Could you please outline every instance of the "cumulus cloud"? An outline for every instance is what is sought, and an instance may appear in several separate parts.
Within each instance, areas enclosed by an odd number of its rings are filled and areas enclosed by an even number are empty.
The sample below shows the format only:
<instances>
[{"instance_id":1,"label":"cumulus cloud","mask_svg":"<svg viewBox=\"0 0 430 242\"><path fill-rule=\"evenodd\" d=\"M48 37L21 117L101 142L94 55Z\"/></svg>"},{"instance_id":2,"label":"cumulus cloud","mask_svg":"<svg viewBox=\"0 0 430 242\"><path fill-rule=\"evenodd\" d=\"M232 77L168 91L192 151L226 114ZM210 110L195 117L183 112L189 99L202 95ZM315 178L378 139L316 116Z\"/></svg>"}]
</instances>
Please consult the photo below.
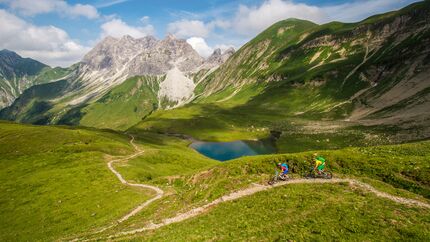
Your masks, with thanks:
<instances>
[{"instance_id":1,"label":"cumulus cloud","mask_svg":"<svg viewBox=\"0 0 430 242\"><path fill-rule=\"evenodd\" d=\"M192 37L185 40L194 48L192 49L196 50L199 55L205 58L209 57L213 52L215 50L209 46L203 38L199 37Z\"/></svg>"},{"instance_id":2,"label":"cumulus cloud","mask_svg":"<svg viewBox=\"0 0 430 242\"><path fill-rule=\"evenodd\" d=\"M206 37L209 35L211 26L206 25L203 21L195 20L181 20L179 21L173 22L169 24L168 23L167 30L170 34L171 33L180 38L199 37Z\"/></svg>"},{"instance_id":3,"label":"cumulus cloud","mask_svg":"<svg viewBox=\"0 0 430 242\"><path fill-rule=\"evenodd\" d=\"M94 19L100 16L97 10L94 6L86 4L80 4L71 5L66 2L67 1L59 0L6 0L0 0L7 4L10 8L19 12L22 14L30 16L54 12L65 15L71 17L77 17L81 16L90 19Z\"/></svg>"},{"instance_id":4,"label":"cumulus cloud","mask_svg":"<svg viewBox=\"0 0 430 242\"><path fill-rule=\"evenodd\" d=\"M320 9L324 12L330 17L326 21L332 21L334 20L346 22L354 22L362 20L367 17L377 14L382 13L396 9L411 3L416 2L416 0L364 0L360 1L354 1L342 4L324 7Z\"/></svg>"},{"instance_id":5,"label":"cumulus cloud","mask_svg":"<svg viewBox=\"0 0 430 242\"><path fill-rule=\"evenodd\" d=\"M316 22L320 22L327 18L324 12L320 8L300 3L295 3L291 1L273 0L268 0L259 6L250 6L240 5L233 22L234 29L240 33L246 35L253 35L262 31L274 23L289 18L297 18L310 20Z\"/></svg>"},{"instance_id":6,"label":"cumulus cloud","mask_svg":"<svg viewBox=\"0 0 430 242\"><path fill-rule=\"evenodd\" d=\"M311 21L322 24L331 21L353 22L359 21L369 16L399 8L405 5L417 1L415 0L361 0L351 1L346 3L327 6L322 7L300 3L289 0L265 0L261 5L255 6L240 5L234 17L230 19L231 25L236 32L245 36L253 36L279 21L290 18L297 18Z\"/></svg>"},{"instance_id":7,"label":"cumulus cloud","mask_svg":"<svg viewBox=\"0 0 430 242\"><path fill-rule=\"evenodd\" d=\"M207 25L211 30L215 28L219 28L224 29L229 28L231 27L231 23L228 21L226 20L216 19L212 21L207 24Z\"/></svg>"},{"instance_id":8,"label":"cumulus cloud","mask_svg":"<svg viewBox=\"0 0 430 242\"><path fill-rule=\"evenodd\" d=\"M148 35L153 35L155 31L153 26L149 24L148 24L141 26L133 26L129 25L120 19L116 18L115 18L101 25L102 33L101 32L101 37L110 36L119 38L125 35L129 35L135 38L140 38L144 37Z\"/></svg>"},{"instance_id":9,"label":"cumulus cloud","mask_svg":"<svg viewBox=\"0 0 430 242\"><path fill-rule=\"evenodd\" d=\"M65 67L77 62L90 48L81 45L76 41L71 39L65 30L52 26L38 26L31 24L20 18L4 10L0 9L0 27L1 31L0 40L0 49L7 49L15 51L21 55L26 57L30 57L53 66L61 66Z\"/></svg>"}]
</instances>

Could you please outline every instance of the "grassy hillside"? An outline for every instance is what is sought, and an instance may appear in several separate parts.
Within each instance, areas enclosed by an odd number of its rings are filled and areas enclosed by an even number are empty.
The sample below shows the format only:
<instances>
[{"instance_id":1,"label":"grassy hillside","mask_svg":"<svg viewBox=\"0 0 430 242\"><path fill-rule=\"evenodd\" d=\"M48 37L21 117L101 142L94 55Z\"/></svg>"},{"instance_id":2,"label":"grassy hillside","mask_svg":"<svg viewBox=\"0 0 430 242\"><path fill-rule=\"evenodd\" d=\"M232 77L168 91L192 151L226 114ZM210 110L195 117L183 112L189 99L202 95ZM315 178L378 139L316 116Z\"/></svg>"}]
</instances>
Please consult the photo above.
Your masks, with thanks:
<instances>
[{"instance_id":1,"label":"grassy hillside","mask_svg":"<svg viewBox=\"0 0 430 242\"><path fill-rule=\"evenodd\" d=\"M36 85L24 91L22 95L19 96L11 106L0 110L0 119L25 123L42 124L47 124L54 118L53 115L50 111L54 106L51 100L67 94L67 88L71 85L65 80L61 80L55 82Z\"/></svg>"},{"instance_id":2,"label":"grassy hillside","mask_svg":"<svg viewBox=\"0 0 430 242\"><path fill-rule=\"evenodd\" d=\"M72 68L66 68L57 67L53 68L46 68L41 71L38 75L34 81L35 84L42 84L50 82L66 76L71 73Z\"/></svg>"},{"instance_id":3,"label":"grassy hillside","mask_svg":"<svg viewBox=\"0 0 430 242\"><path fill-rule=\"evenodd\" d=\"M428 210L400 205L368 193L360 189L343 184L320 185L316 184L292 185L260 193L232 202L222 203L197 217L153 231L137 234L133 240L140 241L172 239L200 241L209 239L232 240L260 240L285 239L306 240L315 239L328 240L332 239L367 240L372 239L385 240L387 234L391 234L394 238L401 240L409 239L420 240L429 236L430 215ZM118 168L128 179L157 185L167 192L166 197L152 205L134 217L110 231L106 231L105 235L139 228L149 223L158 223L164 219L206 204L232 191L251 186L253 182L265 184L275 168L276 162L288 161L293 177L299 178L309 168L312 152L278 155L247 157L214 165L210 168L183 174L172 172L171 167L162 154L168 150L168 146L158 147L150 142L160 143L160 138L165 145L180 147L184 145L174 140L166 141L166 136L155 136L144 140L150 153L126 164L118 164ZM351 148L334 151L318 151L328 159L329 168L334 172L336 177L354 177L372 185L382 191L395 195L420 200L428 203L430 196L429 166L427 161L430 156L429 142L420 142L411 144L362 148ZM155 167L158 162L153 158L153 152L160 152L160 162L165 164L163 171L148 168ZM284 233L286 229L295 233ZM315 227L320 224L327 225L322 227ZM181 158L186 165L187 159Z\"/></svg>"},{"instance_id":4,"label":"grassy hillside","mask_svg":"<svg viewBox=\"0 0 430 242\"><path fill-rule=\"evenodd\" d=\"M107 167L107 162L113 156L132 154L134 150L129 143L129 135L90 129L59 127L33 126L0 122L0 216L3 222L0 226L0 241L54 240L92 230L109 224L122 216L147 199L154 195L152 191L130 188L121 184ZM149 181L161 176L190 174L196 170L205 169L218 163L199 155L177 139L147 134L140 140L149 144L144 146L146 152L144 158L139 157L129 162L131 166L137 163L138 168L123 173L127 176L138 176L140 181ZM118 167L121 172L127 167Z\"/></svg>"},{"instance_id":5,"label":"grassy hillside","mask_svg":"<svg viewBox=\"0 0 430 242\"><path fill-rule=\"evenodd\" d=\"M75 234L84 233L111 223L154 194L122 186L107 168L105 155L125 155L133 152L126 135L87 129L58 127L42 127L0 123L0 191L1 218L6 218L0 227L3 240L52 240ZM337 185L292 185L220 205L202 216L152 232L141 235L146 239L168 238L174 234L180 238L201 239L214 238L213 231L203 226L217 226L217 235L221 239L237 238L248 239L277 238L281 236L286 224L294 227L295 235L279 238L312 239L315 233L326 238L344 238L369 239L377 233L386 234L392 233L396 238L403 239L407 237L419 239L428 235L429 214L418 208L411 208L396 204L341 184ZM169 136L134 130L137 144L146 152L127 162L116 163L115 167L128 181L156 185L165 191L165 196L122 224L105 232L105 234L140 227L151 221L155 222L205 204L233 191L250 186L252 182L265 183L274 170L276 161L288 161L293 177L298 177L309 168L312 152L251 157L247 157L222 163L207 159L188 147L189 141ZM430 141L409 144L362 148L350 148L332 151L318 151L328 159L329 168L339 177L356 177L388 193L425 201L430 198L429 159ZM323 212L317 209L317 215L309 212L322 197L325 207ZM319 224L323 222L331 229L314 231L312 224ZM274 209L283 203L288 220ZM227 213L231 220L223 220ZM275 223L261 223L261 219ZM344 218L344 223L338 223L339 218ZM260 231L271 231L267 236ZM351 203L356 207L351 212ZM382 225L374 221L384 221Z\"/></svg>"},{"instance_id":6,"label":"grassy hillside","mask_svg":"<svg viewBox=\"0 0 430 242\"><path fill-rule=\"evenodd\" d=\"M37 126L0 122L0 241L53 241L80 234L87 238L103 237L157 223L212 202L232 192L266 183L280 162L288 162L292 178L301 178L310 169L313 153L325 156L329 170L338 178L350 178L364 182L385 193L430 203L430 130L428 114L430 51L430 31L428 27L430 1L424 1L398 11L372 17L357 23L347 24L335 22L322 25L295 19L282 21L272 26L247 44L223 65L198 84L194 102L173 110L160 110L165 103L157 97L161 77L133 77L111 90L99 100L76 107L66 107L52 101L67 94L72 84L65 80L37 85L26 90L11 107L0 111L0 118L39 124L57 123L123 130L127 133L91 128L54 126ZM338 241L400 240L425 241L430 237L430 209L404 205L377 196L351 184L334 184L290 184L217 205L188 220L126 238L133 241L191 240L252 241ZM248 140L267 138L274 131L280 134L277 144L278 154L240 158L225 162L214 161L189 148L192 139L215 141ZM136 152L126 134L132 134L143 153L129 160L114 162L113 167L130 183L142 183L158 187L164 191L163 196L126 221L99 234L91 235L92 231L110 224L154 196L154 192L123 185L107 167L107 161ZM65 73L60 70L43 74L48 78ZM208 73L203 71L191 77L199 81Z\"/></svg>"},{"instance_id":7,"label":"grassy hillside","mask_svg":"<svg viewBox=\"0 0 430 242\"><path fill-rule=\"evenodd\" d=\"M337 149L352 146L367 146L381 144L397 143L403 141L394 137L397 133L408 132L396 129L392 130L388 127L364 127L351 122L339 121L316 121L293 117L284 112L277 112L259 107L242 105L232 107L223 103L216 103L212 104L191 104L177 109L164 111L160 110L153 113L137 125L133 126L130 130L138 132L146 130L162 133L178 133L190 135L198 140L216 141L248 140L266 138L270 135L270 131L282 131L281 137L277 140L278 153L289 153L321 149Z\"/></svg>"},{"instance_id":8,"label":"grassy hillside","mask_svg":"<svg viewBox=\"0 0 430 242\"><path fill-rule=\"evenodd\" d=\"M1 122L0 128L0 217L2 221L0 228L0 241L39 241L54 240L66 235L77 233L107 224L130 210L138 203L144 201L153 194L128 188L120 184L106 166L105 154L114 155L123 155L132 153L133 149L128 143L128 136L105 132L83 129L77 129L54 127L41 127L21 125Z\"/></svg>"},{"instance_id":9,"label":"grassy hillside","mask_svg":"<svg viewBox=\"0 0 430 242\"><path fill-rule=\"evenodd\" d=\"M430 138L430 130L428 113L430 89L429 74L429 56L430 30L426 24L430 11L430 1L417 3L398 11L372 17L357 23L349 24L334 22L322 25L317 25L306 21L291 19L276 23L237 51L229 60L200 83L196 89L197 98L190 104L174 110L160 110L153 113L131 129L187 134L202 140L219 141L267 137L270 130L284 132L277 144L280 152L297 152L315 149L337 149L350 146L366 146L378 144L388 144Z\"/></svg>"},{"instance_id":10,"label":"grassy hillside","mask_svg":"<svg viewBox=\"0 0 430 242\"><path fill-rule=\"evenodd\" d=\"M259 35L242 48L220 68L209 76L202 84L207 85L197 101L201 103L222 103L229 106L235 106L242 110L247 109L251 112L271 112L274 116L283 115L310 120L338 120L347 119L368 124L367 119L382 120L373 122L379 124L402 125L410 128L416 125L416 130L426 130L423 135L428 137L428 125L425 106L429 95L428 67L429 63L428 47L430 31L425 23L430 12L430 1L420 2L399 11L376 16L354 24L347 24L335 22L319 26L297 27L307 22L296 20L288 20L277 23ZM286 30L292 31L297 29L301 30L285 36L279 34Z\"/></svg>"},{"instance_id":11,"label":"grassy hillside","mask_svg":"<svg viewBox=\"0 0 430 242\"><path fill-rule=\"evenodd\" d=\"M156 77L135 77L126 81L120 85L112 89L111 91L95 102L90 104L80 111L84 113L79 123L79 124L87 126L124 130L137 123L144 117L148 115L158 107L158 98L157 100L158 87L160 80Z\"/></svg>"},{"instance_id":12,"label":"grassy hillside","mask_svg":"<svg viewBox=\"0 0 430 242\"><path fill-rule=\"evenodd\" d=\"M364 241L371 240L386 241L399 240L422 241L426 240L430 234L428 228L430 224L430 216L428 212L423 213L420 209L410 208L377 198L372 194L366 194L342 185L293 185L259 193L251 197L247 197L234 202L228 202L217 207L203 215L178 224L174 224L153 232L142 233L131 241L147 241L176 240L199 241L209 240L232 241L252 240L261 241L329 241L333 240Z\"/></svg>"}]
</instances>

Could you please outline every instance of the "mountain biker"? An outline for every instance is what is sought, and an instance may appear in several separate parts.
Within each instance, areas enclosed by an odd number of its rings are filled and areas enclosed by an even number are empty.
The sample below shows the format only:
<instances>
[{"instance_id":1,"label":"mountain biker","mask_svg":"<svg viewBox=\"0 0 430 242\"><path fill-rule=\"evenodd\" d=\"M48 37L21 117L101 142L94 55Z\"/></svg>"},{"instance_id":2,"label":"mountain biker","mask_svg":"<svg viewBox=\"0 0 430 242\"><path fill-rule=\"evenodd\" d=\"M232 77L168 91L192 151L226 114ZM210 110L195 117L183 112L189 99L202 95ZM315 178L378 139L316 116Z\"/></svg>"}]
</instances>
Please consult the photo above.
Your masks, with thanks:
<instances>
[{"instance_id":1,"label":"mountain biker","mask_svg":"<svg viewBox=\"0 0 430 242\"><path fill-rule=\"evenodd\" d=\"M289 168L287 163L278 163L277 165L280 170L281 170L281 174L279 175L283 176L286 176L288 174Z\"/></svg>"},{"instance_id":2,"label":"mountain biker","mask_svg":"<svg viewBox=\"0 0 430 242\"><path fill-rule=\"evenodd\" d=\"M314 169L320 176L323 171L324 171L326 162L325 158L321 157L323 156L319 156L316 154L314 154L314 160L315 164Z\"/></svg>"}]
</instances>

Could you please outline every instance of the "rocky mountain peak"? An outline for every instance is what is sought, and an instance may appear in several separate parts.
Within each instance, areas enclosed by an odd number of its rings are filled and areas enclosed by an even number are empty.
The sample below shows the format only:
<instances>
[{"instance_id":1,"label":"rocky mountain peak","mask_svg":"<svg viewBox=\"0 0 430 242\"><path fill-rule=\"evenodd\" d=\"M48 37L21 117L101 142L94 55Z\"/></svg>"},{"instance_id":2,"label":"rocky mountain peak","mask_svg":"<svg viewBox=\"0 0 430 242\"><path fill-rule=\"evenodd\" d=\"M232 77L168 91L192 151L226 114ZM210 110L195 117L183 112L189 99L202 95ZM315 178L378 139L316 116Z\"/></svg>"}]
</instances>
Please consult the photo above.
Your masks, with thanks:
<instances>
[{"instance_id":1,"label":"rocky mountain peak","mask_svg":"<svg viewBox=\"0 0 430 242\"><path fill-rule=\"evenodd\" d=\"M226 55L231 55L235 53L235 49L232 47L228 48L227 50L225 50L223 54Z\"/></svg>"},{"instance_id":2,"label":"rocky mountain peak","mask_svg":"<svg viewBox=\"0 0 430 242\"><path fill-rule=\"evenodd\" d=\"M0 51L0 109L11 104L23 91L33 85L34 85L34 80L41 71L45 68L49 68L48 66L40 62L30 58L24 58L14 52L9 50L4 49Z\"/></svg>"},{"instance_id":3,"label":"rocky mountain peak","mask_svg":"<svg viewBox=\"0 0 430 242\"><path fill-rule=\"evenodd\" d=\"M0 56L3 58L7 57L12 58L21 58L21 56L20 56L16 53L12 51L5 49L4 49L0 51Z\"/></svg>"},{"instance_id":4,"label":"rocky mountain peak","mask_svg":"<svg viewBox=\"0 0 430 242\"><path fill-rule=\"evenodd\" d=\"M174 34L170 33L169 32L166 36L166 40L171 40L169 41L173 40L177 40L177 38Z\"/></svg>"},{"instance_id":5,"label":"rocky mountain peak","mask_svg":"<svg viewBox=\"0 0 430 242\"><path fill-rule=\"evenodd\" d=\"M126 41L131 42L136 40L132 37L133 36L128 35L125 35L121 37L121 41Z\"/></svg>"},{"instance_id":6,"label":"rocky mountain peak","mask_svg":"<svg viewBox=\"0 0 430 242\"><path fill-rule=\"evenodd\" d=\"M112 44L118 41L119 40L111 36L106 36L106 37L101 40L103 41L101 41L95 46L100 45L107 45Z\"/></svg>"},{"instance_id":7,"label":"rocky mountain peak","mask_svg":"<svg viewBox=\"0 0 430 242\"><path fill-rule=\"evenodd\" d=\"M222 55L222 50L220 48L216 48L218 49L215 49L212 55L213 56L218 56Z\"/></svg>"},{"instance_id":8,"label":"rocky mountain peak","mask_svg":"<svg viewBox=\"0 0 430 242\"><path fill-rule=\"evenodd\" d=\"M212 55L207 58L202 68L203 69L211 69L215 67L217 67L222 64L231 56L235 53L235 52L234 48L230 47L230 48L226 50L223 53L222 50L219 48L215 49Z\"/></svg>"},{"instance_id":9,"label":"rocky mountain peak","mask_svg":"<svg viewBox=\"0 0 430 242\"><path fill-rule=\"evenodd\" d=\"M30 58L24 58L19 55L15 52L6 49L0 50L0 73L3 77L7 78L12 78L12 76L18 77L28 75L32 75L41 70L43 68L48 66Z\"/></svg>"},{"instance_id":10,"label":"rocky mountain peak","mask_svg":"<svg viewBox=\"0 0 430 242\"><path fill-rule=\"evenodd\" d=\"M111 87L120 84L128 78L135 76L155 76L164 75L175 68L184 73L194 72L203 64L204 60L185 40L176 38L174 35L170 34L163 40L158 40L152 36L148 36L136 39L128 35L124 36L119 39L111 37L107 37L93 48L83 59L80 66L77 79L83 88L87 89L88 94L81 98L77 99L75 103L80 103L90 97L105 93Z\"/></svg>"}]
</instances>

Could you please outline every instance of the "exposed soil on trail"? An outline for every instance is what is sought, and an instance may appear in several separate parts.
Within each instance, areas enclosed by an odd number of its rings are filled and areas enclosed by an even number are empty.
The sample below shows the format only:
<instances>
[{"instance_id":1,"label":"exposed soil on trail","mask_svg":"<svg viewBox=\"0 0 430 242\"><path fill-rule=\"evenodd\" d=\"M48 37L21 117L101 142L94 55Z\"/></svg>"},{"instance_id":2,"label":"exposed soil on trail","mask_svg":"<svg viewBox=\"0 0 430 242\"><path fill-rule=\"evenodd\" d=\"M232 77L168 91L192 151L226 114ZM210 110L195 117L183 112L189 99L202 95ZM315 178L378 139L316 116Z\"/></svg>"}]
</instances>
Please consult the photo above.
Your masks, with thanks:
<instances>
[{"instance_id":1,"label":"exposed soil on trail","mask_svg":"<svg viewBox=\"0 0 430 242\"><path fill-rule=\"evenodd\" d=\"M276 187L292 184L309 184L340 183L347 183L352 186L358 187L362 189L375 194L376 196L388 199L394 202L410 206L415 206L430 209L430 204L425 203L417 200L404 198L392 195L379 191L370 185L354 179L339 179L335 178L333 179L294 179L277 183L272 186L267 185L255 184L251 187L231 193L215 200L201 207L195 208L187 212L179 214L172 218L168 218L157 224L150 224L142 228L120 232L114 235L107 237L107 239L111 239L123 236L128 236L149 230L154 230L170 224L180 222L199 215L216 205L221 203L234 200Z\"/></svg>"},{"instance_id":2,"label":"exposed soil on trail","mask_svg":"<svg viewBox=\"0 0 430 242\"><path fill-rule=\"evenodd\" d=\"M207 211L212 207L224 202L230 201L255 194L255 193L271 189L277 187L292 184L306 184L347 183L353 187L357 187L361 189L374 194L379 197L391 200L391 201L409 206L414 206L426 209L430 209L430 204L415 200L392 195L378 190L370 185L354 179L342 179L338 178L328 179L293 179L277 183L271 186L269 185L254 184L250 187L245 189L239 190L223 196L207 204L184 213L180 213L173 217L164 219L162 222L157 224L151 223L141 228L116 233L109 236L89 239L79 238L74 239L73 241L90 241L112 239L120 237L133 235L139 233L150 230L154 230L167 225L183 221L190 218L195 217ZM108 164L109 169L115 174L120 181L125 185L150 189L156 192L156 196L140 205L124 216L116 221L116 223L102 228L95 232L87 234L87 236L95 235L114 227L118 224L127 220L158 199L162 198L164 192L159 188L151 185L130 183L125 180L119 172L114 169L113 163L123 161L127 161L141 155L145 151L140 150L138 146L134 144L134 136L129 142L133 146L136 152L132 155L111 161Z\"/></svg>"},{"instance_id":3,"label":"exposed soil on trail","mask_svg":"<svg viewBox=\"0 0 430 242\"><path fill-rule=\"evenodd\" d=\"M139 187L143 188L150 189L156 192L156 196L153 198L140 205L117 221L120 223L128 219L136 214L144 208L156 200L160 199L163 196L164 192L160 188L153 186L144 184L140 184L130 183L124 179L120 173L114 169L113 164L113 163L123 161L127 161L143 154L145 152L141 150L140 150L138 146L134 144L134 136L130 136L132 137L130 143L134 148L136 151L136 153L130 156L123 158L115 160L113 160L108 163L108 167L117 177L121 182L122 184L134 187Z\"/></svg>"}]
</instances>

